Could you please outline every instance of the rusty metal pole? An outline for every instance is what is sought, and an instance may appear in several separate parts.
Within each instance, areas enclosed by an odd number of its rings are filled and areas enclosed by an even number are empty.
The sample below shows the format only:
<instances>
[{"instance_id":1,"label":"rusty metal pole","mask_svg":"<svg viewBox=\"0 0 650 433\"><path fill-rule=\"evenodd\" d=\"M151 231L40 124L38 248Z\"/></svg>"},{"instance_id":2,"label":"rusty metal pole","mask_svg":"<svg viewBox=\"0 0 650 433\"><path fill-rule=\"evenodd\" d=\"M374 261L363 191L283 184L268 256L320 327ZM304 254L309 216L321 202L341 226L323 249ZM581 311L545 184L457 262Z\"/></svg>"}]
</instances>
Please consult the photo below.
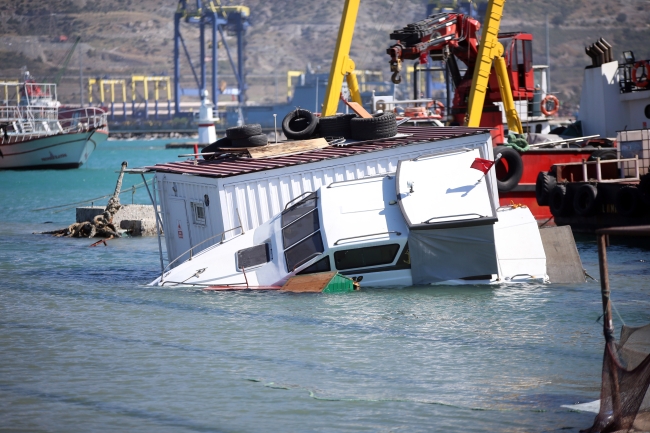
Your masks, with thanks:
<instances>
[{"instance_id":1,"label":"rusty metal pole","mask_svg":"<svg viewBox=\"0 0 650 433\"><path fill-rule=\"evenodd\" d=\"M617 354L615 342L611 308L610 289L608 274L608 268L606 252L608 234L597 234L599 267L601 286L601 293L603 308L603 330L607 348L605 352L610 359L610 373L612 400L612 405L614 414L620 414L621 410L620 391L618 375L618 368L619 364ZM617 424L622 420L613 420Z\"/></svg>"},{"instance_id":2,"label":"rusty metal pole","mask_svg":"<svg viewBox=\"0 0 650 433\"><path fill-rule=\"evenodd\" d=\"M600 275L601 287L601 293L603 308L603 314L604 324L603 330L605 339L607 343L614 340L613 332L614 333L611 311L610 294L610 290L608 274L608 268L606 252L607 235L601 234L597 234L598 244L598 254Z\"/></svg>"}]
</instances>

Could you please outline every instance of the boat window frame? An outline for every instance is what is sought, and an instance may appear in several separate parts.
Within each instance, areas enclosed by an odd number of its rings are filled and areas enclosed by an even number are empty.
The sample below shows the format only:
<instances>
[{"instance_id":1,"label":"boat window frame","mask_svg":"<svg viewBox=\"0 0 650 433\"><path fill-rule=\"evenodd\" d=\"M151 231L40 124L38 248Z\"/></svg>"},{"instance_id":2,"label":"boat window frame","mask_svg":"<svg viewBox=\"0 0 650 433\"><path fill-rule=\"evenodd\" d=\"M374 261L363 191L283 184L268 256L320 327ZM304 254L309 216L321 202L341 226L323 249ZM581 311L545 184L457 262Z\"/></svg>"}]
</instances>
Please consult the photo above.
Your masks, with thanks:
<instances>
[{"instance_id":1,"label":"boat window frame","mask_svg":"<svg viewBox=\"0 0 650 433\"><path fill-rule=\"evenodd\" d=\"M282 229L283 229L306 215L310 212L318 208L318 194L315 192L311 192L307 196L291 206L291 207L287 208L281 212L280 217L280 224ZM292 221L288 223L284 224L284 216L310 200L314 200L314 204L313 208L309 210Z\"/></svg>"},{"instance_id":2,"label":"boat window frame","mask_svg":"<svg viewBox=\"0 0 650 433\"><path fill-rule=\"evenodd\" d=\"M197 225L206 226L207 222L206 207L204 203L199 201L190 201L190 205L192 210L192 214L193 218L192 217L193 224ZM203 217L199 217L199 207L203 215Z\"/></svg>"},{"instance_id":3,"label":"boat window frame","mask_svg":"<svg viewBox=\"0 0 650 433\"><path fill-rule=\"evenodd\" d=\"M401 256L401 254L404 250L405 245L403 245L398 242L394 242L392 243L387 243L357 248L340 249L333 252L332 257L334 268L335 270L346 271L346 272L367 269L371 269L380 267L384 267L394 265ZM386 262L358 267L340 268L337 263L336 255L347 251L351 251L364 249L375 248L387 247L388 246L395 246L397 247L390 262Z\"/></svg>"},{"instance_id":4,"label":"boat window frame","mask_svg":"<svg viewBox=\"0 0 650 433\"><path fill-rule=\"evenodd\" d=\"M253 269L264 265L273 261L273 255L270 240L268 240L262 243L236 251L235 255L236 261L236 266L239 271L241 271L245 268L246 269ZM261 248L259 247L264 247L266 251L266 261L262 262L249 266L240 266L240 253L251 250Z\"/></svg>"},{"instance_id":5,"label":"boat window frame","mask_svg":"<svg viewBox=\"0 0 650 433\"><path fill-rule=\"evenodd\" d=\"M318 227L315 231L311 232L306 236L301 238L297 241L289 245L285 245L284 229L292 225L297 222L306 217L313 212L317 211L317 208L314 208L297 219L293 221L285 226L281 228L281 238L283 246L283 250L285 251L290 248L301 242L310 236L314 233L321 231L321 227L319 215L316 216L316 220Z\"/></svg>"},{"instance_id":6,"label":"boat window frame","mask_svg":"<svg viewBox=\"0 0 650 433\"><path fill-rule=\"evenodd\" d=\"M301 244L301 243L314 236L317 235L322 249L321 251L314 251L312 254L312 259L318 257L316 254L320 255L324 253L327 249L322 237L320 228L318 229L294 244L287 248L283 249L284 260L288 272L294 272L298 268L309 262L311 259L305 261L301 263L300 261L293 263L291 267L287 257L287 252Z\"/></svg>"}]
</instances>

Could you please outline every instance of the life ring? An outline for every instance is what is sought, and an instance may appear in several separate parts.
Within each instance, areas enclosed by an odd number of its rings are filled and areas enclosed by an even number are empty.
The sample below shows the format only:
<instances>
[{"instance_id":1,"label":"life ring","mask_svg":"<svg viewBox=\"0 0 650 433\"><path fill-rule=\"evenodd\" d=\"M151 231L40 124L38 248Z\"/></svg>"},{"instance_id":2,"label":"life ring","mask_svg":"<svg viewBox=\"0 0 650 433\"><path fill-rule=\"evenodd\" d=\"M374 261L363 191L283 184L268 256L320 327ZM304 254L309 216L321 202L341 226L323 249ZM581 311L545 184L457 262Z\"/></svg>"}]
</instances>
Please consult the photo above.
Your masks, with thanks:
<instances>
[{"instance_id":1,"label":"life ring","mask_svg":"<svg viewBox=\"0 0 650 433\"><path fill-rule=\"evenodd\" d=\"M559 101L557 97L549 94L545 96L541 103L541 109L542 113L546 116L553 116L558 112L559 108ZM553 104L551 109L548 109L549 102Z\"/></svg>"},{"instance_id":2,"label":"life ring","mask_svg":"<svg viewBox=\"0 0 650 433\"><path fill-rule=\"evenodd\" d=\"M645 60L641 61L635 63L632 70L631 79L634 85L638 87L647 87L650 82L650 64ZM642 68L644 68L640 76L637 75L637 71Z\"/></svg>"},{"instance_id":3,"label":"life ring","mask_svg":"<svg viewBox=\"0 0 650 433\"><path fill-rule=\"evenodd\" d=\"M436 100L428 102L427 105L427 109L433 113L433 114L438 116L442 115L443 112L445 108L444 104L440 101Z\"/></svg>"}]
</instances>

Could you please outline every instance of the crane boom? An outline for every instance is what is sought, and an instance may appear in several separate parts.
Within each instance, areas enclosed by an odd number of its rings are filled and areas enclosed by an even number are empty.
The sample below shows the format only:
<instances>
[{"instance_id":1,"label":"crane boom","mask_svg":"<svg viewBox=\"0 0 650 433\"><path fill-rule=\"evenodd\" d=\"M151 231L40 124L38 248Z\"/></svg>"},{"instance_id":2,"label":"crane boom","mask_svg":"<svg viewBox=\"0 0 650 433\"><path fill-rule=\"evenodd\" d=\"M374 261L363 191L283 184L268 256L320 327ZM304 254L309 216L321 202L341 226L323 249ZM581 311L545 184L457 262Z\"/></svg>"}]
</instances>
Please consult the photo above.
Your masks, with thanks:
<instances>
[{"instance_id":1,"label":"crane boom","mask_svg":"<svg viewBox=\"0 0 650 433\"><path fill-rule=\"evenodd\" d=\"M350 49L360 2L360 0L346 0L339 29L336 46L331 64L329 78L322 112L322 116L330 116L336 114L339 98L344 77L347 75L348 84L351 90L352 98L356 103L361 103L356 77L353 72L355 68L355 63L349 56Z\"/></svg>"},{"instance_id":2,"label":"crane boom","mask_svg":"<svg viewBox=\"0 0 650 433\"><path fill-rule=\"evenodd\" d=\"M54 84L59 85L63 75L67 69L67 67L76 48L80 40L80 36L77 37L72 47L67 52L61 67L57 73L54 80Z\"/></svg>"},{"instance_id":3,"label":"crane boom","mask_svg":"<svg viewBox=\"0 0 650 433\"><path fill-rule=\"evenodd\" d=\"M507 69L503 56L504 52L503 46L498 40L498 36L505 0L489 0L476 63L474 71L470 93L468 101L467 126L479 127L481 119L491 70L494 62L494 66L508 124L509 131L518 134L523 132L521 122L516 110L510 86Z\"/></svg>"}]
</instances>

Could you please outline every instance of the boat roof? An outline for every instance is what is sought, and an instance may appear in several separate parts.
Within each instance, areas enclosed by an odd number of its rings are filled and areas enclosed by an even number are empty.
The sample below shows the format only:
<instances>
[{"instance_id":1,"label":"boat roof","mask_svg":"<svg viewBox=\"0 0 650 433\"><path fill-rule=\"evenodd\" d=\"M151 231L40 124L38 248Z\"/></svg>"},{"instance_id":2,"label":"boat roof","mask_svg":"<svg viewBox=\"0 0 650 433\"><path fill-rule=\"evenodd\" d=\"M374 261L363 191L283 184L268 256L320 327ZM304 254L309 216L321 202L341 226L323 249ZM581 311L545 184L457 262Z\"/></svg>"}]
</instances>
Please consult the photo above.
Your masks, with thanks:
<instances>
[{"instance_id":1,"label":"boat roof","mask_svg":"<svg viewBox=\"0 0 650 433\"><path fill-rule=\"evenodd\" d=\"M145 167L147 171L161 172L179 174L190 174L203 177L224 178L243 174L282 168L308 163L367 153L425 142L433 142L456 138L489 133L489 129L483 128L455 127L418 127L400 126L397 133L409 135L374 141L366 141L362 143L345 146L330 146L326 148L309 150L298 154L272 157L261 159L253 159L241 156L230 156L213 160L189 160L163 163Z\"/></svg>"}]
</instances>

